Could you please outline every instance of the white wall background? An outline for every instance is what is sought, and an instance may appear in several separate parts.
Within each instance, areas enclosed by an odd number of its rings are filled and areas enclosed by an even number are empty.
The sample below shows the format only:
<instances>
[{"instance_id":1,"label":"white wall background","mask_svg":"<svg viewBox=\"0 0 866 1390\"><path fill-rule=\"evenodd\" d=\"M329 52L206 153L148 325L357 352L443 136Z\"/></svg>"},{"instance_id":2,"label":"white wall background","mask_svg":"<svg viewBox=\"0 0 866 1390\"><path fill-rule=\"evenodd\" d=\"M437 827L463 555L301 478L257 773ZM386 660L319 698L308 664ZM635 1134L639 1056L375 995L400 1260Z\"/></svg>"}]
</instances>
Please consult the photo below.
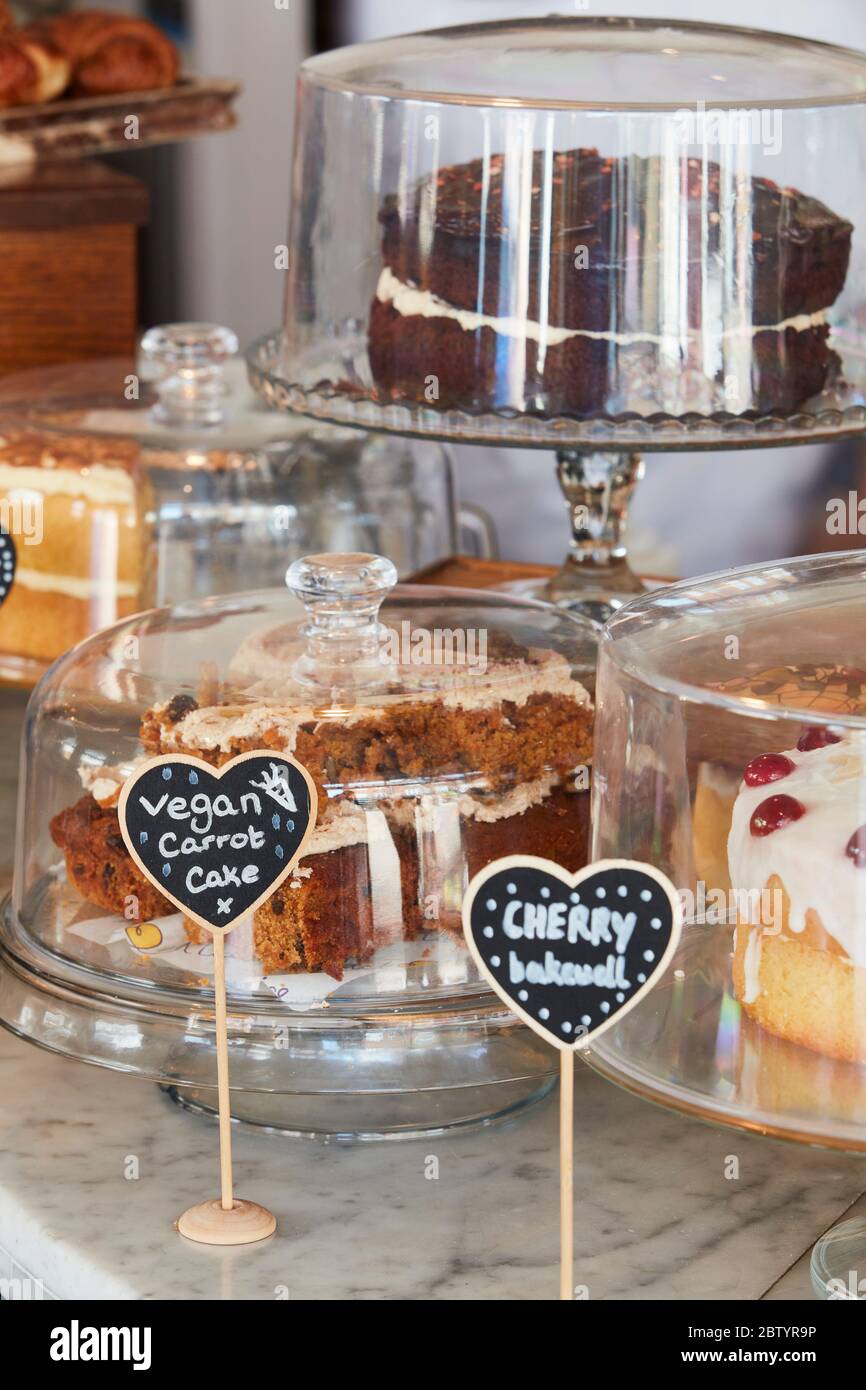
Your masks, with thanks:
<instances>
[{"instance_id":1,"label":"white wall background","mask_svg":"<svg viewBox=\"0 0 866 1390\"><path fill-rule=\"evenodd\" d=\"M489 19L556 14L586 14L687 19L746 26L796 34L855 47L866 47L866 2L860 0L669 0L550 0L349 0L351 40Z\"/></svg>"},{"instance_id":2,"label":"white wall background","mask_svg":"<svg viewBox=\"0 0 866 1390\"><path fill-rule=\"evenodd\" d=\"M288 8L278 8L274 0L190 0L192 20L188 67L203 74L237 77L243 85L238 128L230 134L204 138L183 146L179 154L181 269L178 317L221 322L232 327L244 343L280 323L284 274L274 268L274 247L286 241L296 70L309 51L309 7L304 0L290 0Z\"/></svg>"}]
</instances>

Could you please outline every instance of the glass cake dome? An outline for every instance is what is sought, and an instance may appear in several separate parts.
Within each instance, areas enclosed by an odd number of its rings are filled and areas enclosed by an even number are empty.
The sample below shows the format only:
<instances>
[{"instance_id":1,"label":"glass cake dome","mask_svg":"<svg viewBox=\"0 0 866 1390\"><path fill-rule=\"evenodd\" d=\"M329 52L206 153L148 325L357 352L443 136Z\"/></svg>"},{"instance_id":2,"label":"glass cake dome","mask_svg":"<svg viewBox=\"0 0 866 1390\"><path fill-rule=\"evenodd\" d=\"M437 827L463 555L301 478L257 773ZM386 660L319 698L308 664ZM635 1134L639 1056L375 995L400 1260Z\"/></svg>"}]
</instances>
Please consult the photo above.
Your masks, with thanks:
<instances>
[{"instance_id":1,"label":"glass cake dome","mask_svg":"<svg viewBox=\"0 0 866 1390\"><path fill-rule=\"evenodd\" d=\"M403 577L457 552L459 517L449 452L437 443L342 429L269 411L249 386L233 332L206 324L175 324L152 329L144 337L139 361L121 359L36 369L5 378L0 388L0 508L17 560L11 587L0 595L0 675L33 683L50 662L86 635L145 608L281 584L288 564L308 552L324 550L380 550L390 555Z\"/></svg>"},{"instance_id":2,"label":"glass cake dome","mask_svg":"<svg viewBox=\"0 0 866 1390\"><path fill-rule=\"evenodd\" d=\"M298 87L284 323L247 353L252 382L270 404L323 419L430 438L553 450L572 529L569 554L555 577L519 589L602 621L644 586L628 566L624 525L645 452L775 446L862 434L866 426L866 237L866 55L784 35L687 21L556 15L467 26L394 38L319 55L302 66Z\"/></svg>"},{"instance_id":3,"label":"glass cake dome","mask_svg":"<svg viewBox=\"0 0 866 1390\"><path fill-rule=\"evenodd\" d=\"M314 57L300 71L284 332L252 351L252 378L274 403L327 419L402 432L550 447L690 448L858 431L866 424L862 331L866 310L866 55L760 31L678 21L554 16L459 27L361 45Z\"/></svg>"},{"instance_id":4,"label":"glass cake dome","mask_svg":"<svg viewBox=\"0 0 866 1390\"><path fill-rule=\"evenodd\" d=\"M601 1072L642 1095L696 1116L782 1138L866 1152L866 609L866 551L778 562L683 583L631 602L608 625L600 648L593 781L593 858L623 857L649 861L668 875L682 896L686 924L680 948L667 973L648 996L587 1053ZM849 1233L815 1250L815 1286L825 1291L836 1260L845 1259L843 1276L856 1265ZM857 1236L861 1273L866 1259L866 1227Z\"/></svg>"},{"instance_id":5,"label":"glass cake dome","mask_svg":"<svg viewBox=\"0 0 866 1390\"><path fill-rule=\"evenodd\" d=\"M163 1082L189 1104L209 1106L215 1081L212 939L150 883L126 849L117 812L121 789L149 758L185 754L217 769L243 752L289 752L308 769L319 793L316 827L294 872L226 939L233 1112L237 1117L296 1133L371 1135L423 1131L479 1121L524 1105L552 1084L556 1059L479 982L463 944L460 913L464 888L476 870L510 851L549 853L574 869L586 863L596 630L550 607L484 593L399 585L391 561L364 554L330 554L298 560L289 571L289 589L254 592L146 612L90 638L54 665L31 697L23 744L14 889L0 928L0 1018L11 1030L57 1052Z\"/></svg>"}]
</instances>

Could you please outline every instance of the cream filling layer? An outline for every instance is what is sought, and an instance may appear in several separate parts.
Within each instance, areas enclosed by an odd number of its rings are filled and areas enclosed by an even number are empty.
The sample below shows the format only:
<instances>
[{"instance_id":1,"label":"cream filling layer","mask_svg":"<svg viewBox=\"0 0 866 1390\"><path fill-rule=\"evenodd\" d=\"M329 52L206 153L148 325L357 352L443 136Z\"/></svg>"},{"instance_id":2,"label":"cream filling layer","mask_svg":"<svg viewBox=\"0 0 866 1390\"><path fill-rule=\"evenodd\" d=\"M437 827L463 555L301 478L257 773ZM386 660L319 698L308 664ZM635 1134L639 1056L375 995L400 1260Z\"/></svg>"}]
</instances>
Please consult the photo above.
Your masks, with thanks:
<instances>
[{"instance_id":1,"label":"cream filling layer","mask_svg":"<svg viewBox=\"0 0 866 1390\"><path fill-rule=\"evenodd\" d=\"M429 690L411 688L408 682L403 692L382 696L359 691L360 698L370 700L350 707L335 707L332 712L280 702L276 693L271 702L240 706L215 706L194 710L173 728L163 728L163 739L168 747L226 750L239 741L259 737L274 729L284 751L293 752L301 726L312 724L318 729L333 724L347 727L378 718L407 705L437 702L450 709L477 710L498 709L504 701L521 707L535 695L564 696L581 708L588 708L592 702L584 686L573 677L569 662L558 653L538 648L534 663L490 663L484 672L466 668L437 668ZM291 683L291 659L287 652L282 668L283 683ZM407 677L417 678L417 668L406 668ZM163 713L167 705L156 708L156 715ZM259 692L254 685L247 693Z\"/></svg>"},{"instance_id":2,"label":"cream filling layer","mask_svg":"<svg viewBox=\"0 0 866 1390\"><path fill-rule=\"evenodd\" d=\"M460 797L458 804L461 816L484 823L494 823L500 820L521 815L527 810L543 802L560 780L557 774L549 774L537 781L516 786L500 796L489 800L483 800L467 795Z\"/></svg>"},{"instance_id":3,"label":"cream filling layer","mask_svg":"<svg viewBox=\"0 0 866 1390\"><path fill-rule=\"evenodd\" d=\"M456 307L428 292L400 281L387 266L382 272L377 289L379 303L389 304L403 317L444 318L456 322L464 331L474 332L487 327L502 336L522 340L529 339L548 347L561 345L573 338L581 337L626 347L644 343L658 346L668 350L676 349L686 338L703 339L706 330L693 329L682 335L672 334L659 335L646 332L620 332L609 330L569 329L511 316L497 317ZM721 339L751 337L764 332L780 333L790 329L799 332L824 324L827 312L826 308L810 314L799 314L773 325L746 324L723 330L720 335Z\"/></svg>"},{"instance_id":4,"label":"cream filling layer","mask_svg":"<svg viewBox=\"0 0 866 1390\"><path fill-rule=\"evenodd\" d=\"M58 593L78 600L87 601L96 595L104 596L109 589L115 598L136 598L140 592L139 586L135 583L117 580L111 577L104 579L93 579L62 575L23 568L18 568L15 573L13 588L19 586L41 593Z\"/></svg>"},{"instance_id":5,"label":"cream filling layer","mask_svg":"<svg viewBox=\"0 0 866 1390\"><path fill-rule=\"evenodd\" d=\"M86 465L82 470L54 467L47 463L40 466L17 466L0 461L0 493L11 495L24 491L39 494L45 497L62 496L84 499L94 504L123 506L132 504L135 496L135 487L132 479L122 466L112 467L99 464Z\"/></svg>"}]
</instances>

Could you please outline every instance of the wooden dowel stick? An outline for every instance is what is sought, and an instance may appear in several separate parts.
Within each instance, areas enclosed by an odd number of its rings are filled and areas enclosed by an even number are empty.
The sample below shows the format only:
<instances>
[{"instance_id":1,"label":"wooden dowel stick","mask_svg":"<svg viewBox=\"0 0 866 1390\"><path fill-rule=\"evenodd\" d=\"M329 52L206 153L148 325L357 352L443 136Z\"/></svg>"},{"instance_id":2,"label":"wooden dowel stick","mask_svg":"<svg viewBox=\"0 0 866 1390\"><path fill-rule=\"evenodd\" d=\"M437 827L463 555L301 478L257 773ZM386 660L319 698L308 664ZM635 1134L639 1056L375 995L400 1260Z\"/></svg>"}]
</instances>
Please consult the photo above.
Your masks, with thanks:
<instances>
[{"instance_id":1,"label":"wooden dowel stick","mask_svg":"<svg viewBox=\"0 0 866 1390\"><path fill-rule=\"evenodd\" d=\"M199 1203L185 1211L177 1223L178 1231L191 1240L204 1244L228 1246L254 1243L271 1235L276 1228L275 1217L258 1203L233 1198L232 1154L225 963L225 932L215 930L212 935L214 951L214 988L216 1031L221 1190L220 1201L213 1199Z\"/></svg>"},{"instance_id":2,"label":"wooden dowel stick","mask_svg":"<svg viewBox=\"0 0 866 1390\"><path fill-rule=\"evenodd\" d=\"M220 1150L221 1194L222 1210L229 1211L233 1209L233 1191L230 1102L225 967L225 938L223 932L217 931L213 934L215 973L215 1003Z\"/></svg>"},{"instance_id":3,"label":"wooden dowel stick","mask_svg":"<svg viewBox=\"0 0 866 1390\"><path fill-rule=\"evenodd\" d=\"M560 1051L561 1065L560 1090L560 1203L561 1237L560 1300L573 1301L573 1189L574 1173L573 1150L573 1100L574 1054L570 1051Z\"/></svg>"}]
</instances>

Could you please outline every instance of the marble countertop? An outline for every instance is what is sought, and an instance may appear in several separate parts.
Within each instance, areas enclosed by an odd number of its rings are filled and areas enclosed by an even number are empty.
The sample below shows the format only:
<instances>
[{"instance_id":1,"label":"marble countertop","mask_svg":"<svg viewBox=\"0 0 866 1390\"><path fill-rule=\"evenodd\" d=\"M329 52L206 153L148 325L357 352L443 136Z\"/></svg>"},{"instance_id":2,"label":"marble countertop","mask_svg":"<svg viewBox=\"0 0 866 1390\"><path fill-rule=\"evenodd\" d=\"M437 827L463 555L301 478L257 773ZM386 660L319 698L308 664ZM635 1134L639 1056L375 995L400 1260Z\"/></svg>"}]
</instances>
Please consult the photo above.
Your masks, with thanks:
<instances>
[{"instance_id":1,"label":"marble countertop","mask_svg":"<svg viewBox=\"0 0 866 1390\"><path fill-rule=\"evenodd\" d=\"M558 1106L548 1102L514 1121L454 1137L344 1147L238 1131L233 1142L237 1192L274 1210L279 1232L260 1246L225 1251L190 1245L175 1233L172 1223L188 1205L217 1193L217 1130L211 1121L179 1109L154 1085L50 1056L0 1031L0 1280L28 1276L43 1281L47 1297L101 1299L520 1300L558 1297ZM641 1102L578 1065L576 1079L575 1278L592 1299L710 1299L809 1298L808 1257L813 1241L861 1199L866 1185L864 1159L781 1144L700 1124ZM0 694L0 869L8 870L19 697ZM731 1154L739 1158L739 1178L726 1178Z\"/></svg>"},{"instance_id":2,"label":"marble countertop","mask_svg":"<svg viewBox=\"0 0 866 1390\"><path fill-rule=\"evenodd\" d=\"M237 1192L274 1210L279 1233L261 1246L222 1251L189 1245L172 1228L185 1207L217 1191L217 1133L212 1121L181 1111L156 1086L56 1058L2 1034L0 1046L0 1248L54 1296L99 1299L519 1300L557 1298L557 1106L548 1102L524 1118L471 1134L413 1142L341 1146L236 1132L234 1154ZM814 1240L861 1195L866 1177L864 1160L777 1144L704 1126L644 1104L580 1067L576 1079L576 1279L594 1299L745 1299L810 1296L806 1271L796 1268ZM729 1154L740 1157L738 1181L724 1177Z\"/></svg>"}]
</instances>

